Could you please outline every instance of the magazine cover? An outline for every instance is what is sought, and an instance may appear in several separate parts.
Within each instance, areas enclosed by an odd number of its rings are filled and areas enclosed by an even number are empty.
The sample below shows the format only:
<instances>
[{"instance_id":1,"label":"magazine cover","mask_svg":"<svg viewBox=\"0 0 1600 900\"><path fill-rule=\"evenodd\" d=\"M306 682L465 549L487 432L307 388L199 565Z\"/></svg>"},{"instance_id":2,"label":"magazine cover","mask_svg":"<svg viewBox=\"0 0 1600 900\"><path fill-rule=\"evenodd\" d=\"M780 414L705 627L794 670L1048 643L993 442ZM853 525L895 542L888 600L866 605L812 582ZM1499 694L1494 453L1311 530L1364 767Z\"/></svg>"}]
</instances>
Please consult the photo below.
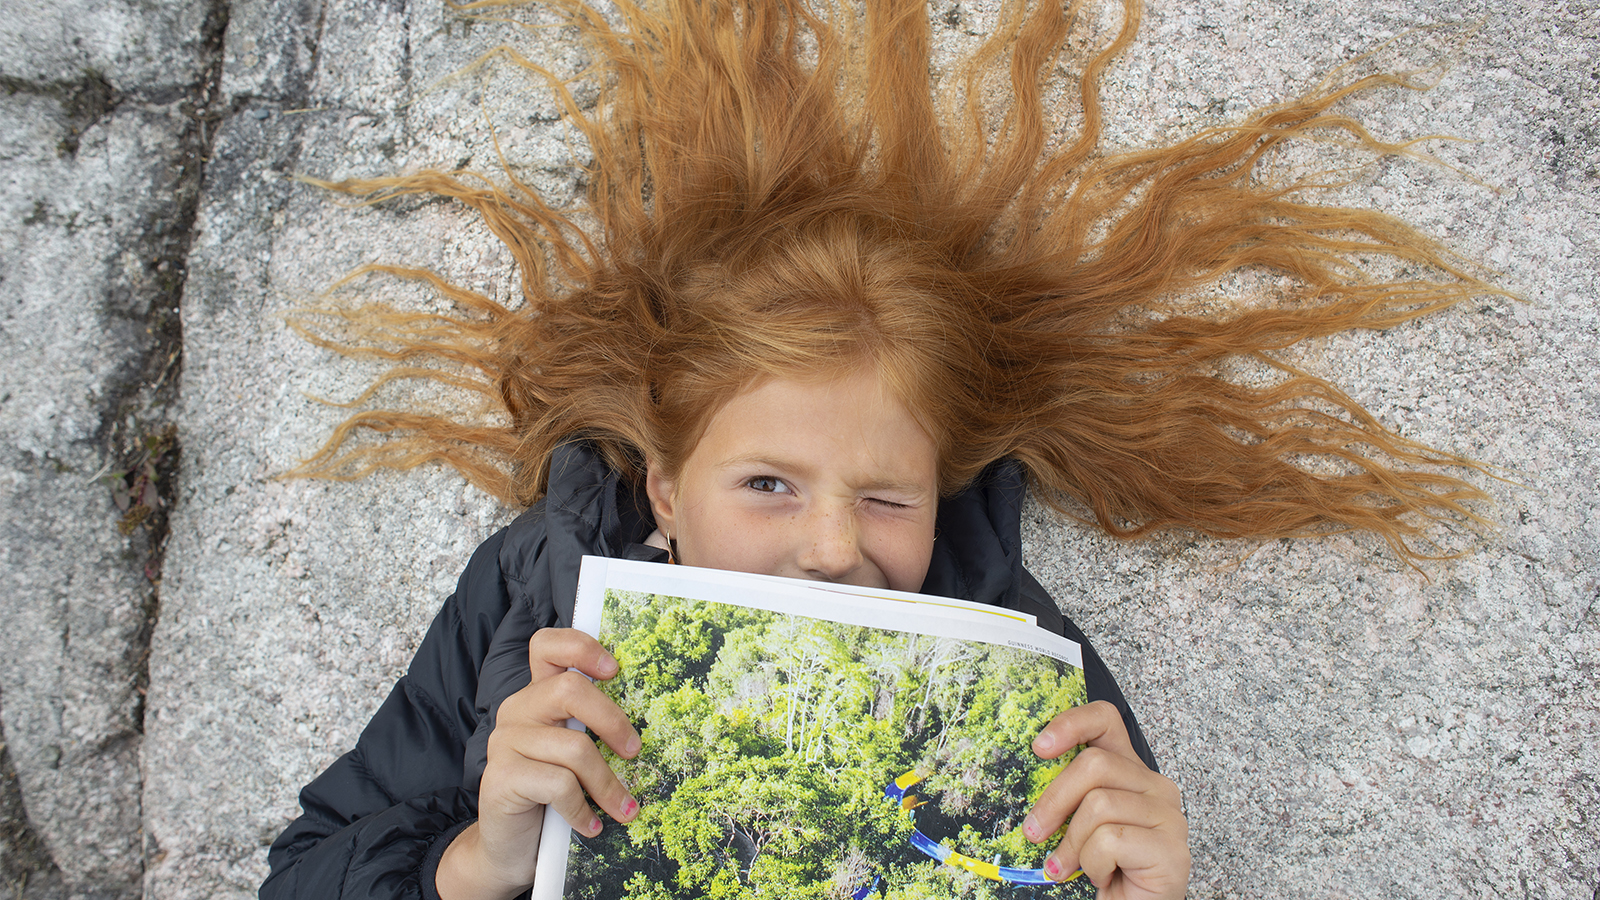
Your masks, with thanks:
<instances>
[{"instance_id":1,"label":"magazine cover","mask_svg":"<svg viewBox=\"0 0 1600 900\"><path fill-rule=\"evenodd\" d=\"M547 809L533 899L692 898L1068 898L1094 895L1086 878L1051 884L1040 869L1056 838L1035 846L1021 834L1026 810L1071 757L1043 762L1031 753L1030 742L1058 711L1086 700L1079 646L1036 627L1031 617L1002 609L921 595L675 566L585 557L581 572L574 626L597 636L619 661L620 673L600 686L634 722L642 737L642 752L632 761L602 752L640 803L640 815L625 827L608 818L598 838L583 838Z\"/></svg>"}]
</instances>

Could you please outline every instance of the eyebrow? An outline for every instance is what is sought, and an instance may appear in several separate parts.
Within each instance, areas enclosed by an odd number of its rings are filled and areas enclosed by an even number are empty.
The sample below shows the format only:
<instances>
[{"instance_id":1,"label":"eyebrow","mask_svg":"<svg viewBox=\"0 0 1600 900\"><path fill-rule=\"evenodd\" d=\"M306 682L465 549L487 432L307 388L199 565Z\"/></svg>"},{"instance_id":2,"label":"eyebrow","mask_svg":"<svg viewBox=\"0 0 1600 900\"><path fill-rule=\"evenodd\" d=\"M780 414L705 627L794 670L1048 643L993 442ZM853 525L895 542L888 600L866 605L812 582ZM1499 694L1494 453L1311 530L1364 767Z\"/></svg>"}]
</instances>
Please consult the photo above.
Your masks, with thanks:
<instances>
[{"instance_id":1,"label":"eyebrow","mask_svg":"<svg viewBox=\"0 0 1600 900\"><path fill-rule=\"evenodd\" d=\"M792 460L786 460L764 455L747 455L732 458L719 463L715 468L722 471L751 466L763 467L793 472L803 476L811 474L810 467ZM895 480L891 478L873 478L862 484L857 485L858 488L873 491L887 491L915 497L920 497L934 492L914 483Z\"/></svg>"}]
</instances>

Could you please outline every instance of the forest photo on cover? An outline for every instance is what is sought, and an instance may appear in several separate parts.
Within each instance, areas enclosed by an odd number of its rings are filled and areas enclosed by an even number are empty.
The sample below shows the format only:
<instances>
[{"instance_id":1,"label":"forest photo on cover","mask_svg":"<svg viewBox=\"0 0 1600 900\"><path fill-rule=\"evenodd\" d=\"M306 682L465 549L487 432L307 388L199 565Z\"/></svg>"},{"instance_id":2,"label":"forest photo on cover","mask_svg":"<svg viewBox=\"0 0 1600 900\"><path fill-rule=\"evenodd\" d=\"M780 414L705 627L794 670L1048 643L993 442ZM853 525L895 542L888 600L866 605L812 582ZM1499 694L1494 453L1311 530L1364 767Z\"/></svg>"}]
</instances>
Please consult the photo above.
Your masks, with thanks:
<instances>
[{"instance_id":1,"label":"forest photo on cover","mask_svg":"<svg viewBox=\"0 0 1600 900\"><path fill-rule=\"evenodd\" d=\"M1029 744L1057 710L1084 702L1083 670L1044 656L996 645L857 626L711 602L609 589L601 638L619 660L620 675L602 685L640 730L644 750L633 761L607 757L641 803L641 815L624 829L609 823L595 839L574 838L565 898L581 900L774 897L831 900L870 896L889 899L1092 897L1087 878L1062 885L1014 885L936 862L912 845L913 830L974 861L1024 869L1041 866L1045 850L1022 836L1022 814L1072 756L1042 762ZM902 796L891 785L917 782Z\"/></svg>"}]
</instances>

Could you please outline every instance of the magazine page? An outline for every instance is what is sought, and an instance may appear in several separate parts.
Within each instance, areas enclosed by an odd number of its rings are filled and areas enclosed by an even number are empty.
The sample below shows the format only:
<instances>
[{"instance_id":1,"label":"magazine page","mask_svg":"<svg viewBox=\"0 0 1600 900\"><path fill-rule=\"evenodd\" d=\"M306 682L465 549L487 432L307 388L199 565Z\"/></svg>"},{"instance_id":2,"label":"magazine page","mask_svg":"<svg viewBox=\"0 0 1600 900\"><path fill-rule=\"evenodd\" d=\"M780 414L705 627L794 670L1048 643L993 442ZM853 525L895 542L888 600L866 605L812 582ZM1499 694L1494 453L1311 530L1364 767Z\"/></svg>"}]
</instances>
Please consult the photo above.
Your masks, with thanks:
<instances>
[{"instance_id":1,"label":"magazine page","mask_svg":"<svg viewBox=\"0 0 1600 900\"><path fill-rule=\"evenodd\" d=\"M939 614L942 610L973 615L980 621L991 621L995 616L1031 626L1036 625L1036 618L1031 614L949 598L852 585L814 583L809 585L810 589L866 597L875 597L914 605L919 614ZM741 577L768 579L784 584L792 584L794 579L776 576L741 574Z\"/></svg>"},{"instance_id":2,"label":"magazine page","mask_svg":"<svg viewBox=\"0 0 1600 900\"><path fill-rule=\"evenodd\" d=\"M600 836L585 839L547 809L533 899L785 898L1090 897L1094 890L1085 878L1054 885L1039 870L1055 839L1036 846L1021 835L1022 816L1070 757L1044 762L1031 754L1031 740L1057 712L1086 699L1079 646L1036 627L1030 616L956 600L687 567L586 557L581 571L574 625L594 635L618 658L620 674L600 685L638 727L644 746L635 760L605 757L641 804L638 818L624 827L604 815Z\"/></svg>"}]
</instances>

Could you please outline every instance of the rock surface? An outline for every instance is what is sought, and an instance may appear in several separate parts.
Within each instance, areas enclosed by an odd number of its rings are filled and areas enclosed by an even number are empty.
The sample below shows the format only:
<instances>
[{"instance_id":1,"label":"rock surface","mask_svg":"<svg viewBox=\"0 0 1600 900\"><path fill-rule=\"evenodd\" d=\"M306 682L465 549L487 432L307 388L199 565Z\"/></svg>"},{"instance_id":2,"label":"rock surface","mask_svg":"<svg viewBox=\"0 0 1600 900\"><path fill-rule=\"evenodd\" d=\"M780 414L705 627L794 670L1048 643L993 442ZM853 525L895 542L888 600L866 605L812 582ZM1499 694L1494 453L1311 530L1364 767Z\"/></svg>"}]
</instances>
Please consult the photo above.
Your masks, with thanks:
<instances>
[{"instance_id":1,"label":"rock surface","mask_svg":"<svg viewBox=\"0 0 1600 900\"><path fill-rule=\"evenodd\" d=\"M564 73L583 65L567 34L466 22L444 4L381 0L236 0L227 6L0 2L1 298L0 447L6 628L0 631L0 897L133 895L158 898L251 897L265 872L265 848L297 810L294 792L349 745L399 673L470 551L510 514L441 470L339 483L278 480L345 414L307 397L354 398L376 370L308 345L278 318L365 261L424 266L503 299L518 290L509 259L478 222L453 206L423 201L353 209L292 178L383 175L427 166L499 171L489 121L516 171L555 198L575 196L577 181L558 109L523 76L498 66L461 70L503 40ZM1029 563L1119 672L1166 770L1185 791L1195 857L1192 897L1501 896L1590 899L1600 885L1600 623L1600 387L1600 18L1592 3L1414 0L1254 5L1227 0L1204 8L1151 2L1137 44L1109 71L1104 92L1112 141L1130 146L1218 124L1307 88L1330 69L1401 35L1378 62L1451 60L1434 91L1356 97L1350 108L1386 138L1441 132L1476 139L1427 147L1465 175L1411 161L1383 163L1345 190L1345 199L1394 211L1494 269L1527 303L1487 299L1378 335L1348 335L1299 350L1299 362L1335 380L1404 434L1484 460L1507 480L1484 479L1499 528L1463 557L1409 572L1371 540L1348 538L1243 546L1178 534L1126 545L1032 509L1025 523ZM159 548L144 531L122 539L110 492L92 478L165 417L161 355L175 330L159 312L182 289L181 470L157 594L142 569ZM981 34L990 4L933 2L941 47ZM425 306L436 297L372 277L350 289ZM184 218L193 150L208 148L197 218ZM160 600L140 738L143 627ZM213 98L209 55L221 54Z\"/></svg>"},{"instance_id":2,"label":"rock surface","mask_svg":"<svg viewBox=\"0 0 1600 900\"><path fill-rule=\"evenodd\" d=\"M205 3L170 3L153 10L70 0L55 4L0 3L0 183L0 317L0 568L5 574L0 613L0 896L138 897L144 868L139 767L148 645L158 600L159 565L175 450L167 438L181 366L178 305L193 213L198 198L200 141L193 103L204 95L219 25ZM124 535L110 484L155 442L161 444L140 470L153 477L154 514Z\"/></svg>"}]
</instances>

